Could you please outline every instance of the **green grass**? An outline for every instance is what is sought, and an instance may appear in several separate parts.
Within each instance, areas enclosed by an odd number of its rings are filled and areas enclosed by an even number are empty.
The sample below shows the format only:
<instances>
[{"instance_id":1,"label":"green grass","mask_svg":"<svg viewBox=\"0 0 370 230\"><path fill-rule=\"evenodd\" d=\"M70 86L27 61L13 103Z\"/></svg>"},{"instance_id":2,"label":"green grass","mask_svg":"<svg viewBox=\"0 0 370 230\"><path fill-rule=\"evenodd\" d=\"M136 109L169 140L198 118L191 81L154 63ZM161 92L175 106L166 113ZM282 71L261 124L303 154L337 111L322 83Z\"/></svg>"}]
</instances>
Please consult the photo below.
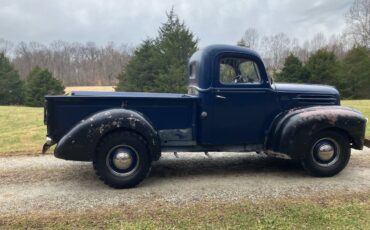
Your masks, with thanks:
<instances>
[{"instance_id":1,"label":"green grass","mask_svg":"<svg viewBox=\"0 0 370 230\"><path fill-rule=\"evenodd\" d=\"M43 109L41 108L22 107L16 106L0 106L0 153L12 153L19 152L30 153L41 152L42 144L45 142L46 128L43 123Z\"/></svg>"},{"instance_id":2,"label":"green grass","mask_svg":"<svg viewBox=\"0 0 370 230\"><path fill-rule=\"evenodd\" d=\"M0 218L0 227L23 229L27 228L88 229L94 228L99 229L370 229L370 202L368 198L358 199L351 199L323 200L311 198L312 200L266 200L253 203L245 200L231 202L207 201L201 201L178 205L162 203L134 205L108 209L97 209L79 212L35 214L9 218Z\"/></svg>"},{"instance_id":3,"label":"green grass","mask_svg":"<svg viewBox=\"0 0 370 230\"><path fill-rule=\"evenodd\" d=\"M42 145L45 142L46 128L43 124L43 108L36 108L13 106L0 106L0 154L18 153L40 153ZM344 106L348 106L356 109L362 112L364 116L370 118L370 100L349 100L341 102ZM366 136L370 136L370 127L368 124L366 132Z\"/></svg>"}]
</instances>

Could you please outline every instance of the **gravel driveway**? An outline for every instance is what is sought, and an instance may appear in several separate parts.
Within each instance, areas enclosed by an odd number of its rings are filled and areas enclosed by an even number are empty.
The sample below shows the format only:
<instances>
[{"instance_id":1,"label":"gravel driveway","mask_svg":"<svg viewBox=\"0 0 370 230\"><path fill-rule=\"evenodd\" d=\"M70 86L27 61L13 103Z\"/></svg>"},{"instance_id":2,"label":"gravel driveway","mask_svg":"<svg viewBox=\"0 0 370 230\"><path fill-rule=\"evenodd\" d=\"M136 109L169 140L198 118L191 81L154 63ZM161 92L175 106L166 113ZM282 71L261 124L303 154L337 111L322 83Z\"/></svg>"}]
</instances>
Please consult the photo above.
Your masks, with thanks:
<instances>
[{"instance_id":1,"label":"gravel driveway","mask_svg":"<svg viewBox=\"0 0 370 230\"><path fill-rule=\"evenodd\" d=\"M8 215L23 214L35 211L45 212L63 210L81 210L91 208L159 201L178 203L189 202L206 199L230 200L239 199L247 199L254 200L266 198L275 198L309 196L313 195L326 196L331 194L365 192L370 191L370 148L363 151L354 151L349 166L340 174L331 178L314 178L306 175L300 165L289 161L267 158L260 155L248 153L210 153L210 158L200 153L179 153L179 158L175 158L173 154L165 153L161 160L155 163L149 177L136 188L125 190L117 190L107 187L95 176L91 163L74 162L57 159L50 155L42 156L24 156L0 158L0 215Z\"/></svg>"}]
</instances>

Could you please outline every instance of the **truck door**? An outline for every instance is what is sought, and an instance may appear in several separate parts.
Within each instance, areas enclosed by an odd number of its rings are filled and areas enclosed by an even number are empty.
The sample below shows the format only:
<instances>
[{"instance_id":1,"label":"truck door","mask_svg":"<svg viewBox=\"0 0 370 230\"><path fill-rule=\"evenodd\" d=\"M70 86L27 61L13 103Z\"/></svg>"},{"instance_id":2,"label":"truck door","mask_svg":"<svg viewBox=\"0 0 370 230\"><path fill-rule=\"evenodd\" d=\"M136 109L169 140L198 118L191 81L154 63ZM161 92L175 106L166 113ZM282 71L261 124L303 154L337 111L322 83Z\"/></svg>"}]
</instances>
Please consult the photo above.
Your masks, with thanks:
<instances>
[{"instance_id":1,"label":"truck door","mask_svg":"<svg viewBox=\"0 0 370 230\"><path fill-rule=\"evenodd\" d=\"M217 74L213 89L210 96L213 97L213 109L210 108L211 113L209 118L212 119L213 127L212 132L209 132L208 140L214 144L223 145L239 145L243 144L248 145L259 144L263 144L265 133L272 120L280 111L279 106L275 92L270 84L263 64L260 59L255 57L241 56L232 56L222 55L217 60L218 70L214 71Z\"/></svg>"}]
</instances>

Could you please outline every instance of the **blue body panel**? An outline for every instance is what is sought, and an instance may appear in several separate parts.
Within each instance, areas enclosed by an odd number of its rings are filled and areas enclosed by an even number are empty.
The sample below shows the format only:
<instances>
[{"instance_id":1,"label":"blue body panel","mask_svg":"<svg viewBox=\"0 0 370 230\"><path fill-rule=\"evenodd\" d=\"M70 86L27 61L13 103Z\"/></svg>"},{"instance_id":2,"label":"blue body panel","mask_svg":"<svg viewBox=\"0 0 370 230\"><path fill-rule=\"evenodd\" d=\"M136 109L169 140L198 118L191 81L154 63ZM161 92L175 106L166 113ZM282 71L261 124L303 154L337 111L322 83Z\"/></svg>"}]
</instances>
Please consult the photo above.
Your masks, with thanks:
<instances>
[{"instance_id":1,"label":"blue body panel","mask_svg":"<svg viewBox=\"0 0 370 230\"><path fill-rule=\"evenodd\" d=\"M194 88L199 94L202 104L201 108L202 112L206 112L209 116L200 122L199 139L199 143L210 145L259 145L263 143L266 131L272 120L281 110L276 92L271 85L264 66L259 55L255 52L249 49L239 47L223 45L214 45L199 51L193 55L189 62L189 66L196 62L197 70L196 78L189 81L189 87ZM260 84L240 84L224 85L219 80L219 67L220 59L224 57L235 57L248 59L254 61L257 65L262 80Z\"/></svg>"},{"instance_id":2,"label":"blue body panel","mask_svg":"<svg viewBox=\"0 0 370 230\"><path fill-rule=\"evenodd\" d=\"M153 126L156 130L175 129L182 129L191 128L195 130L196 121L194 116L198 99L198 97L189 95L185 96L181 94L140 93L113 93L91 92L81 92L77 93L73 93L73 96L47 96L48 110L47 118L48 128L48 135L56 142L60 139L77 124L91 115L100 111L117 108L124 108L128 110L132 110L143 114ZM195 138L196 133L192 132L193 138Z\"/></svg>"}]
</instances>

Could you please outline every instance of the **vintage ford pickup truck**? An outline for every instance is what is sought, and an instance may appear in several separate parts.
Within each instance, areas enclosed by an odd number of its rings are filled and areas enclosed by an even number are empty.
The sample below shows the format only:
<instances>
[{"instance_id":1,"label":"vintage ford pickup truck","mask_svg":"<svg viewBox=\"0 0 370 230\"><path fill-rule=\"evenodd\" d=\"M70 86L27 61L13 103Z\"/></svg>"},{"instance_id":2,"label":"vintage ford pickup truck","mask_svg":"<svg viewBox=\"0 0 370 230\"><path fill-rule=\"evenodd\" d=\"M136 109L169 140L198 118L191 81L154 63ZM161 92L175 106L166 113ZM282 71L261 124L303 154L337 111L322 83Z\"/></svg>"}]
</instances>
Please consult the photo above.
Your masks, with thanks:
<instances>
[{"instance_id":1,"label":"vintage ford pickup truck","mask_svg":"<svg viewBox=\"0 0 370 230\"><path fill-rule=\"evenodd\" d=\"M128 188L139 184L149 173L152 162L158 160L164 151L202 152L214 151L235 152L262 152L272 156L301 161L305 169L314 176L326 177L335 175L345 168L350 158L351 148L363 149L366 120L360 112L340 106L339 92L333 87L320 85L286 84L275 84L268 76L260 56L250 49L223 45L212 45L197 52L190 58L188 66L189 78L188 94L126 92L74 92L69 96L46 96L45 115L45 123L47 127L47 141L43 148L45 152L52 144L57 144L54 153L57 158L80 161L91 161L98 177L111 187L120 188Z\"/></svg>"}]
</instances>

